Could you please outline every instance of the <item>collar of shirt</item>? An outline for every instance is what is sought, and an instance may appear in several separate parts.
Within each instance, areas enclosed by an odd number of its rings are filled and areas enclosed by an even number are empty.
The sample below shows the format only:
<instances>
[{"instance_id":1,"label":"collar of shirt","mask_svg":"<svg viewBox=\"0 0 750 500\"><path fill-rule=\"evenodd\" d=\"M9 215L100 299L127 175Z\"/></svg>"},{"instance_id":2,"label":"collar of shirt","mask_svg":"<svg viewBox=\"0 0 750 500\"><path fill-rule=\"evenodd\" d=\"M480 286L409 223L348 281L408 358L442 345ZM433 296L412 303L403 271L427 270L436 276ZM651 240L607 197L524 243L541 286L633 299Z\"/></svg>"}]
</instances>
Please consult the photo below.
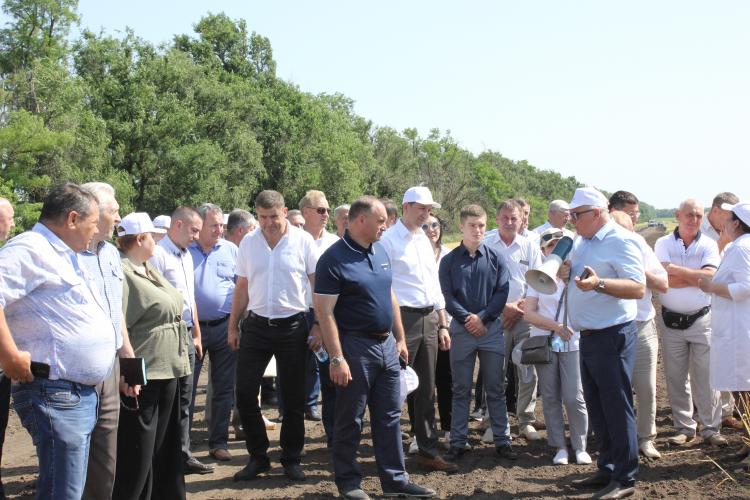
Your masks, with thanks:
<instances>
[{"instance_id":1,"label":"collar of shirt","mask_svg":"<svg viewBox=\"0 0 750 500\"><path fill-rule=\"evenodd\" d=\"M78 262L77 255L67 244L42 223L38 222L33 227L31 230L44 236L50 244L59 254L66 255L77 274L82 275L83 272Z\"/></svg>"},{"instance_id":2,"label":"collar of shirt","mask_svg":"<svg viewBox=\"0 0 750 500\"><path fill-rule=\"evenodd\" d=\"M375 250L373 244L371 243L368 248L364 248L351 238L349 234L348 229L344 236L343 240L349 248L353 251L363 254L368 254L375 255Z\"/></svg>"},{"instance_id":3,"label":"collar of shirt","mask_svg":"<svg viewBox=\"0 0 750 500\"><path fill-rule=\"evenodd\" d=\"M205 256L209 255L213 252L219 249L223 246L230 242L220 238L217 242L209 251L210 252L205 252L203 248L198 241L194 241L189 247L198 251Z\"/></svg>"},{"instance_id":4,"label":"collar of shirt","mask_svg":"<svg viewBox=\"0 0 750 500\"><path fill-rule=\"evenodd\" d=\"M84 254L89 255L98 255L106 243L104 240L102 240L98 242L94 251L92 251L88 248L85 249L80 253Z\"/></svg>"},{"instance_id":5,"label":"collar of shirt","mask_svg":"<svg viewBox=\"0 0 750 500\"><path fill-rule=\"evenodd\" d=\"M160 240L158 244L171 253L178 256L185 254L189 250L180 248L170 239L169 235L165 235L165 237Z\"/></svg>"},{"instance_id":6,"label":"collar of shirt","mask_svg":"<svg viewBox=\"0 0 750 500\"><path fill-rule=\"evenodd\" d=\"M603 240L610 232L616 229L615 222L610 220L598 230L595 234L591 239Z\"/></svg>"},{"instance_id":7,"label":"collar of shirt","mask_svg":"<svg viewBox=\"0 0 750 500\"><path fill-rule=\"evenodd\" d=\"M675 227L673 234L675 240L682 240L682 239L679 233L679 228ZM699 230L696 235L693 241L693 243L697 242L700 238L702 234L702 230Z\"/></svg>"},{"instance_id":8,"label":"collar of shirt","mask_svg":"<svg viewBox=\"0 0 750 500\"><path fill-rule=\"evenodd\" d=\"M481 256L485 254L486 251L485 246L483 242L479 245L475 251L475 256L473 257L471 255L468 249L463 243L463 240L461 243L462 253L470 258L477 258L475 257L477 256Z\"/></svg>"}]
</instances>

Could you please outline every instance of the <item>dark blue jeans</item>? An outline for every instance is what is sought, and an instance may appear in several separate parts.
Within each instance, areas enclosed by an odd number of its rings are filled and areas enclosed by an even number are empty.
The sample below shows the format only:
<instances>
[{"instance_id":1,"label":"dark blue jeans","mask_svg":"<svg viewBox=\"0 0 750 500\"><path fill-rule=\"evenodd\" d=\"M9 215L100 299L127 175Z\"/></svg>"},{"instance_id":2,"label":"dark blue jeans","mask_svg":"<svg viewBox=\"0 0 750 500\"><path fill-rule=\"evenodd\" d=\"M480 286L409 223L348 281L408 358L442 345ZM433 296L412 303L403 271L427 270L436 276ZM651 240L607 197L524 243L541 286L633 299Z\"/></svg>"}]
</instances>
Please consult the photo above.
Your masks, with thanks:
<instances>
[{"instance_id":1,"label":"dark blue jeans","mask_svg":"<svg viewBox=\"0 0 750 500\"><path fill-rule=\"evenodd\" d=\"M232 409L234 405L234 393L237 355L229 346L227 342L227 333L228 319L216 326L201 326L201 338L204 358L195 360L193 377L192 398L190 413L191 424L194 409L196 392L205 356L210 357L211 382L212 386L210 406L211 412L208 424L209 436L209 448L213 450L218 448L227 449L228 443L228 432Z\"/></svg>"},{"instance_id":2,"label":"dark blue jeans","mask_svg":"<svg viewBox=\"0 0 750 500\"><path fill-rule=\"evenodd\" d=\"M399 400L400 386L400 369L395 341L392 335L383 341L349 336L342 332L340 339L344 356L350 369L352 379L346 387L336 386L336 410L333 443L333 459L336 484L340 491L360 487L363 474L355 458L359 447L365 409L369 405L374 451L382 489L386 492L402 487L409 481L405 469L400 426L401 409Z\"/></svg>"},{"instance_id":3,"label":"dark blue jeans","mask_svg":"<svg viewBox=\"0 0 750 500\"><path fill-rule=\"evenodd\" d=\"M91 433L96 423L98 399L95 388L63 380L36 379L32 382L12 385L13 406L23 425L29 433L36 448L39 464L39 475L36 487L36 499L81 499L86 477Z\"/></svg>"},{"instance_id":4,"label":"dark blue jeans","mask_svg":"<svg viewBox=\"0 0 750 500\"><path fill-rule=\"evenodd\" d=\"M597 464L600 471L625 486L633 486L638 469L638 444L631 381L635 360L635 352L637 329L635 322L629 322L597 331L589 335L582 334L580 342L581 375L584 393L590 424L596 434L599 447L599 456Z\"/></svg>"}]
</instances>

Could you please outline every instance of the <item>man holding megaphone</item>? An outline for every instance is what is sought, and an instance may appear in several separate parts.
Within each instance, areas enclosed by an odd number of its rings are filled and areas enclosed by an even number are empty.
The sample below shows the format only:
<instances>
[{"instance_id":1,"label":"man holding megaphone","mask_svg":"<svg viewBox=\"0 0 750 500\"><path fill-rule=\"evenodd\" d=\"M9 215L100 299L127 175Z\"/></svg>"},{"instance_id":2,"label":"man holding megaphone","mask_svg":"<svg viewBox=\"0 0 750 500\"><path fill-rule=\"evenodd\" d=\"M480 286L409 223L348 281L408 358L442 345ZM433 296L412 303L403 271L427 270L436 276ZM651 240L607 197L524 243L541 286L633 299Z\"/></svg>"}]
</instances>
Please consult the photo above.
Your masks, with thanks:
<instances>
[{"instance_id":1,"label":"man holding megaphone","mask_svg":"<svg viewBox=\"0 0 750 500\"><path fill-rule=\"evenodd\" d=\"M581 375L590 424L594 429L599 447L598 470L595 475L571 483L576 488L602 488L593 498L623 498L634 494L635 479L638 469L638 447L631 381L635 359L637 300L645 294L646 282L643 263L638 245L632 234L612 221L607 211L608 201L597 189L586 187L577 189L570 204L571 220L579 235L570 254L570 258L561 269L562 274L569 274L574 280L569 289L568 302L571 328L581 333L580 343Z\"/></svg>"}]
</instances>

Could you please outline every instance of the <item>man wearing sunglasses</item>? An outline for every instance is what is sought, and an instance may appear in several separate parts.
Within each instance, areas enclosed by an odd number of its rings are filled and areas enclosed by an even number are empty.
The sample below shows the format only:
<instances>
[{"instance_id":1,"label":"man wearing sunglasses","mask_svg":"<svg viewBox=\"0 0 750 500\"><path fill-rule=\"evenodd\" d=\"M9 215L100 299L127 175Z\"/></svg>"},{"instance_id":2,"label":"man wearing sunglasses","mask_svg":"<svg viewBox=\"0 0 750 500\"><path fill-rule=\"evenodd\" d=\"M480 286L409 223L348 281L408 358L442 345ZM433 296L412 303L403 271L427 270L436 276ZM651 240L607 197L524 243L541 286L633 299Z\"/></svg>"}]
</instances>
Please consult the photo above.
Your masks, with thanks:
<instances>
[{"instance_id":1,"label":"man wearing sunglasses","mask_svg":"<svg viewBox=\"0 0 750 500\"><path fill-rule=\"evenodd\" d=\"M568 303L571 328L581 333L580 343L581 375L590 424L595 432L599 446L598 470L595 475L571 482L575 488L602 488L592 498L622 498L633 495L635 490L635 477L638 470L638 445L632 395L632 375L635 361L637 326L635 321L637 314L637 300L644 296L646 285L643 261L638 244L631 233L610 219L607 199L593 187L577 188L570 204L571 220L579 235L561 274L569 272L574 281L568 289Z\"/></svg>"},{"instance_id":2,"label":"man wearing sunglasses","mask_svg":"<svg viewBox=\"0 0 750 500\"><path fill-rule=\"evenodd\" d=\"M320 329L315 321L311 290L308 285L306 293L309 307L308 320L310 327L309 336L310 338L306 364L306 380L305 384L306 400L305 416L307 420L318 421L322 420L329 444L332 443L334 413L335 389L328 375L327 365L321 370L314 354L322 345ZM312 236L320 255L340 238L325 230L330 217L331 209L324 193L317 190L309 190L299 202L299 208L305 220L303 228ZM318 409L318 397L322 393L323 399L323 416Z\"/></svg>"}]
</instances>

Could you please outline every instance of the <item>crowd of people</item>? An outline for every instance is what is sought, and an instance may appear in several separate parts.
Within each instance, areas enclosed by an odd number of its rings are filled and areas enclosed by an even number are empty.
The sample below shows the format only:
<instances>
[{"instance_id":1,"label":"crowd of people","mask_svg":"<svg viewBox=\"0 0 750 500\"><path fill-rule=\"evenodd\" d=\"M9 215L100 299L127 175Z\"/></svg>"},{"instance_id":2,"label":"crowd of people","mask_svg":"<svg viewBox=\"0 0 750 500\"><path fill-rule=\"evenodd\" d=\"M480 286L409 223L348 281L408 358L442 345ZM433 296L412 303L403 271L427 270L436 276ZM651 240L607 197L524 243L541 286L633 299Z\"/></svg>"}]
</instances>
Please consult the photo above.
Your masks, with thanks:
<instances>
[{"instance_id":1,"label":"crowd of people","mask_svg":"<svg viewBox=\"0 0 750 500\"><path fill-rule=\"evenodd\" d=\"M657 240L653 249L635 230L640 203L634 194L619 190L608 199L594 188L578 188L570 201L551 200L545 225L529 230L529 204L521 199L507 199L495 209L496 230L487 231L488 215L482 206L469 204L460 211L461 242L452 250L444 245L439 203L424 185L407 189L400 205L367 195L332 210L323 191L309 190L292 211L278 191L264 190L254 199L254 214L238 208L226 215L218 205L179 206L168 216L133 212L121 218L114 189L106 183L80 184L65 183L50 189L35 227L8 240L0 250L0 420L3 441L10 402L35 445L39 462L37 499L185 499L185 474L211 474L215 468L192 455L190 438L198 381L207 358L209 370L206 410L210 456L219 463L234 460L228 446L230 429L246 443L248 459L234 481L259 480L270 468L268 431L278 425L262 414L263 403L274 403L279 409L281 464L290 481L304 481L305 420L321 421L330 451L336 487L344 499L368 499L357 458L367 408L383 496L432 497L436 492L411 481L405 465L406 452L421 469L456 473L472 447L467 435L472 417L487 427L481 441L495 445L500 465L519 458L508 420L512 409L521 439L539 441L545 428L553 464L590 464L596 451L596 473L571 484L606 500L634 495L640 454L653 461L661 456L655 444L657 357L661 348L674 432L668 443L679 447L699 436L710 446L727 446L721 427L742 428L740 394L750 388L750 206L728 192L717 194L707 214L699 201L687 198L676 210L677 228ZM409 427L402 429L402 375L408 365L418 375L419 385L408 397ZM540 336L547 339L547 360L523 363L524 347ZM5 241L15 225L12 203L0 197L0 241ZM527 271L552 270L552 294L528 284ZM553 253L572 241L572 250L559 267L544 266ZM536 403L541 404L545 422L537 422ZM651 300L655 292L661 305L658 314Z\"/></svg>"}]
</instances>

